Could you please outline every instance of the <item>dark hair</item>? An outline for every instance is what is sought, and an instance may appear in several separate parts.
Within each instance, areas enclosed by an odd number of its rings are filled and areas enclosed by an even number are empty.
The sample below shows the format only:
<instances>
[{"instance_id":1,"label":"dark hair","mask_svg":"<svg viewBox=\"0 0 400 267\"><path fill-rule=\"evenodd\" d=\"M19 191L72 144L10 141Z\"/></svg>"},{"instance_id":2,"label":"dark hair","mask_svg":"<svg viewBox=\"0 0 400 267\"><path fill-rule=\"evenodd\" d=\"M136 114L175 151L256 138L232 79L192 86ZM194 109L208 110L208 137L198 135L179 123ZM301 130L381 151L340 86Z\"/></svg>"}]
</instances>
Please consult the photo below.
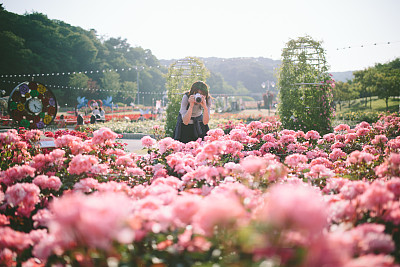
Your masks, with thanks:
<instances>
[{"instance_id":1,"label":"dark hair","mask_svg":"<svg viewBox=\"0 0 400 267\"><path fill-rule=\"evenodd\" d=\"M60 119L64 119L64 115L62 115L61 114Z\"/></svg>"},{"instance_id":2,"label":"dark hair","mask_svg":"<svg viewBox=\"0 0 400 267\"><path fill-rule=\"evenodd\" d=\"M209 94L209 88L207 84L205 82L201 81L197 81L193 83L190 90L189 95L193 95L199 92L200 91L205 95L206 99L206 103L208 104L208 102L211 96Z\"/></svg>"}]
</instances>

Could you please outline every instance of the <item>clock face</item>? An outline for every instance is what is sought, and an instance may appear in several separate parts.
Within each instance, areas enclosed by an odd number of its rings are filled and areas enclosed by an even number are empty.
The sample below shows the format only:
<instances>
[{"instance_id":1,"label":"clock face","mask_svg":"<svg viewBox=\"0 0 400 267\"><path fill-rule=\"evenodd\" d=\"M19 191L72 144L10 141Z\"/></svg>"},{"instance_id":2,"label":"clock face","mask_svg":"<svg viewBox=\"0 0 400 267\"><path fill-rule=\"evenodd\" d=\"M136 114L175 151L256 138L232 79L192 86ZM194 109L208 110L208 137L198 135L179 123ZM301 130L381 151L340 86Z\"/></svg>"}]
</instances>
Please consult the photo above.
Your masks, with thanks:
<instances>
[{"instance_id":1,"label":"clock face","mask_svg":"<svg viewBox=\"0 0 400 267\"><path fill-rule=\"evenodd\" d=\"M33 98L28 101L28 110L33 113L40 113L42 111L43 107L42 101L40 99L36 98Z\"/></svg>"}]
</instances>

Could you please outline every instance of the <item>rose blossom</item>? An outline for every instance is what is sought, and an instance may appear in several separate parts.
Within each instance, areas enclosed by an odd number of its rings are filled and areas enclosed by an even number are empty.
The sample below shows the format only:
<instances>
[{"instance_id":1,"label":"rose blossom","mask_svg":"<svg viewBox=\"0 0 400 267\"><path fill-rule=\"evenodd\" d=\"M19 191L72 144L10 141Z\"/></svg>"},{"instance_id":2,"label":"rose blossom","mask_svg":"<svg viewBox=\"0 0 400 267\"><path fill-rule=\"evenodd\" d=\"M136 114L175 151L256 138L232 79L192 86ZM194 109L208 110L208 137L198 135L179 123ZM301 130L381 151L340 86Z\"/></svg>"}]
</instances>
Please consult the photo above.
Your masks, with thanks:
<instances>
[{"instance_id":1,"label":"rose blossom","mask_svg":"<svg viewBox=\"0 0 400 267\"><path fill-rule=\"evenodd\" d=\"M119 136L110 129L106 127L103 127L93 132L92 144L103 144L108 140L113 141Z\"/></svg>"},{"instance_id":2,"label":"rose blossom","mask_svg":"<svg viewBox=\"0 0 400 267\"><path fill-rule=\"evenodd\" d=\"M272 186L265 200L265 206L260 211L258 218L278 228L298 230L307 234L311 234L320 233L327 225L327 207L321 195L314 189L308 186L292 184L292 185L279 184Z\"/></svg>"},{"instance_id":3,"label":"rose blossom","mask_svg":"<svg viewBox=\"0 0 400 267\"><path fill-rule=\"evenodd\" d=\"M42 189L53 189L57 191L59 190L62 184L62 183L59 177L55 176L48 177L47 175L38 175L40 176L36 176L33 180L33 183L40 187Z\"/></svg>"},{"instance_id":4,"label":"rose blossom","mask_svg":"<svg viewBox=\"0 0 400 267\"><path fill-rule=\"evenodd\" d=\"M92 167L93 166L98 164L98 158L92 155L83 155L79 154L73 158L69 164L68 171L69 173L74 174L80 174L84 173L89 172Z\"/></svg>"},{"instance_id":5,"label":"rose blossom","mask_svg":"<svg viewBox=\"0 0 400 267\"><path fill-rule=\"evenodd\" d=\"M35 206L40 200L39 196L40 192L39 187L34 184L28 183L19 183L12 186L8 187L5 194L5 198L8 204L15 207L18 207L17 212L26 217L29 217L31 213L35 208Z\"/></svg>"},{"instance_id":6,"label":"rose blossom","mask_svg":"<svg viewBox=\"0 0 400 267\"><path fill-rule=\"evenodd\" d=\"M148 148L154 146L152 145L156 144L156 140L152 138L149 136L144 136L143 138L142 136L141 142L143 146Z\"/></svg>"},{"instance_id":7,"label":"rose blossom","mask_svg":"<svg viewBox=\"0 0 400 267\"><path fill-rule=\"evenodd\" d=\"M132 210L130 205L131 201L124 193L105 192L103 193L94 193L90 195L84 195L80 193L74 193L55 199L50 205L50 210L53 215L48 223L49 232L61 246L70 246L71 244L82 245L106 250L110 249L113 240L121 243L128 244L132 242L134 237L134 232L128 225L131 215Z\"/></svg>"}]
</instances>

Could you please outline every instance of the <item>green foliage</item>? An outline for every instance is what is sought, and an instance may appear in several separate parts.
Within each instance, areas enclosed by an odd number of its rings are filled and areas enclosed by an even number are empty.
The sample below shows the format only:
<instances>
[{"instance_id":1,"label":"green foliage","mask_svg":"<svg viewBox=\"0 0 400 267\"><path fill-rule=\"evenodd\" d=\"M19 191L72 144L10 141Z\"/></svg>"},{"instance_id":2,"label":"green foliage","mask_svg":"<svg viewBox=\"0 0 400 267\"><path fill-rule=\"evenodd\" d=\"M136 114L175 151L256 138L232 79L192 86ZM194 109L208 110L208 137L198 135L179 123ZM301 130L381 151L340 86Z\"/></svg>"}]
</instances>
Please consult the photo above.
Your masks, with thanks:
<instances>
[{"instance_id":1,"label":"green foliage","mask_svg":"<svg viewBox=\"0 0 400 267\"><path fill-rule=\"evenodd\" d=\"M342 102L347 101L350 103L350 100L357 98L359 94L358 93L355 89L356 88L352 85L351 81L349 82L336 81L335 86L333 89L333 100L338 103L341 111L342 107Z\"/></svg>"},{"instance_id":2,"label":"green foliage","mask_svg":"<svg viewBox=\"0 0 400 267\"><path fill-rule=\"evenodd\" d=\"M138 83L135 68L140 65L139 85L146 104L150 105L153 101L152 96L158 100L162 98L162 93L165 89L165 76L166 68L162 67L157 59L150 50L139 47L132 47L125 39L119 38L102 39L98 37L95 30L85 30L79 27L72 26L59 20L50 20L46 15L36 12L29 14L19 15L0 9L0 74L49 74L53 73L56 75L40 75L34 78L44 84L47 84L59 100L71 106L75 105L77 96L84 96L90 99L103 99L107 96L113 96L114 100L124 102L130 95L131 99L137 93L131 83ZM8 95L16 85L26 78L16 77L7 77L8 81L2 85ZM88 84L84 85L79 81L70 81L75 79L73 72L84 74L89 78ZM104 70L117 69L119 77L110 77L109 72L104 76ZM133 94L124 92L128 88ZM158 93L150 96L147 92ZM81 90L83 88L90 88L90 90ZM77 86L81 89L73 89ZM118 80L122 86L118 85Z\"/></svg>"},{"instance_id":3,"label":"green foliage","mask_svg":"<svg viewBox=\"0 0 400 267\"><path fill-rule=\"evenodd\" d=\"M334 86L334 81L327 72L328 68L326 65L325 53L320 42L314 40L307 36L288 42L282 53L283 60L281 68L279 72L280 104L278 110L281 122L283 127L289 129L306 131L315 130L321 133L325 133L331 130L331 120L333 116L332 99L332 89Z\"/></svg>"},{"instance_id":4,"label":"green foliage","mask_svg":"<svg viewBox=\"0 0 400 267\"><path fill-rule=\"evenodd\" d=\"M172 136L176 125L177 117L179 111L182 98L184 92L189 91L193 83L200 80L205 81L210 74L209 73L202 61L197 58L193 57L186 57L185 59L176 61L175 63L171 64L168 70L167 78L167 82L166 86L168 91L168 104L166 112L166 117L165 130L166 136Z\"/></svg>"},{"instance_id":5,"label":"green foliage","mask_svg":"<svg viewBox=\"0 0 400 267\"><path fill-rule=\"evenodd\" d=\"M400 58L398 58L386 64L377 64L373 67L368 68L360 71L354 72L354 82L357 83L360 94L360 96L366 98L365 105L367 107L367 97L370 97L370 105L372 96L377 96L382 99L385 99L386 107L387 111L389 108L389 97L399 96L400 84Z\"/></svg>"}]
</instances>

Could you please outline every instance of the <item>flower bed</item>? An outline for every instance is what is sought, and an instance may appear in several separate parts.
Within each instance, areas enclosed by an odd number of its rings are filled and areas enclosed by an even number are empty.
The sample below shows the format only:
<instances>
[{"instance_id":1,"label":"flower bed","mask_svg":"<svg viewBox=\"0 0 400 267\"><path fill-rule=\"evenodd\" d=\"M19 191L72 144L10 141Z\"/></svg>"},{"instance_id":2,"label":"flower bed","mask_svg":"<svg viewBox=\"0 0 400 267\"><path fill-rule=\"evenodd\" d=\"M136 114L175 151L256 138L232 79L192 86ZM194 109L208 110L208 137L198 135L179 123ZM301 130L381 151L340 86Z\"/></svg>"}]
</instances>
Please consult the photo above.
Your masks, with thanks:
<instances>
[{"instance_id":1,"label":"flower bed","mask_svg":"<svg viewBox=\"0 0 400 267\"><path fill-rule=\"evenodd\" d=\"M254 121L248 124L238 123L231 127L228 135L218 128L210 130L204 141L192 142L185 145L170 138L164 138L157 142L149 136L142 138L142 144L149 149L145 156L125 152L123 144L115 141L118 135L105 127L90 133L68 131L46 132L47 137L54 138L54 148L41 148L38 144L43 133L38 130L0 133L1 168L0 179L0 265L12 266L19 262L31 267L57 264L61 266L209 266L279 266L400 266L400 118L398 114L383 117L376 124L360 123L353 130L347 125L338 125L333 132L322 136L316 131L303 132L281 129L279 121L265 122Z\"/></svg>"}]
</instances>

